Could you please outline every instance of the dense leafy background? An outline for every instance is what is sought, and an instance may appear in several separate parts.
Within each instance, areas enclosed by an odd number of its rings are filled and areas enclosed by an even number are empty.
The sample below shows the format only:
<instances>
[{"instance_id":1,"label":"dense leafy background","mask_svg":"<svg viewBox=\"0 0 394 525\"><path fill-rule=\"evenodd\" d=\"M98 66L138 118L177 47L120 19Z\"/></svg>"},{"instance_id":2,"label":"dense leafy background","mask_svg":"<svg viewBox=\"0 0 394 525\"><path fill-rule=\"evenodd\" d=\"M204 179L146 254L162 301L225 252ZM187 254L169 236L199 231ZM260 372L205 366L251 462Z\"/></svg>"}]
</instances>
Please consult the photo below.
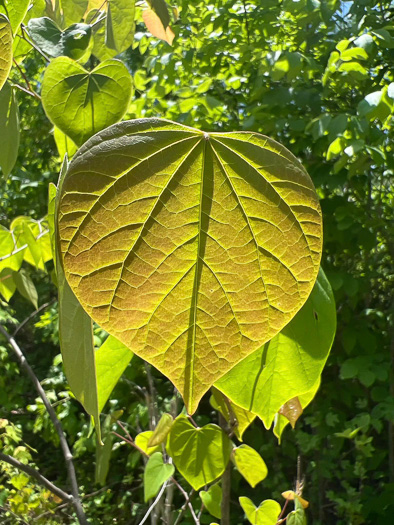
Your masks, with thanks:
<instances>
[{"instance_id":1,"label":"dense leafy background","mask_svg":"<svg viewBox=\"0 0 394 525\"><path fill-rule=\"evenodd\" d=\"M388 1L283 0L197 1L178 0L179 19L171 25L176 35L172 46L149 35L139 16L133 46L121 55L134 77L135 92L127 117L161 116L206 130L256 130L277 139L301 159L317 186L324 215L325 238L323 265L333 287L338 307L338 334L317 396L293 431L286 430L279 448L274 436L257 423L244 433L244 441L260 452L268 467L268 477L252 491L235 471L233 475L234 523L242 523L243 515L235 496L249 496L257 504L265 498L280 498L280 493L295 483L297 456L301 456L305 481L304 496L310 501L309 520L313 525L383 523L392 517L394 480L393 377L389 377L393 354L393 259L394 255L393 212L393 112L394 6ZM89 420L69 393L58 354L57 309L53 303L36 323L28 323L17 336L50 396L72 444L87 509L94 523L137 523L147 508L143 503L142 464L139 454L115 438L109 473L102 489L94 481L95 442L89 434ZM56 182L60 161L50 125L38 101L18 91L23 136L16 165L8 179L0 181L0 223L8 228L13 218L25 214L37 219L46 215L48 182ZM35 450L28 452L48 477L65 486L66 480L56 436L42 406L3 345L1 346L0 415L16 425L9 447L21 446L18 435ZM124 410L122 418L132 433L149 428L146 368L135 357L113 394L108 410ZM5 523L18 523L20 519L9 514L9 508L28 522L54 504L47 493L11 473L3 479L0 494ZM1 302L0 321L22 321L34 308L17 294L8 306ZM33 87L39 92L46 61L32 52L22 65ZM57 295L50 275L32 271L41 305ZM162 376L153 371L160 409L171 409L172 390ZM40 518L37 523L74 523L68 508ZM204 424L215 418L207 399L199 410L198 423ZM15 67L10 78L23 86L23 80ZM92 58L87 66L90 70L97 64Z\"/></svg>"}]
</instances>

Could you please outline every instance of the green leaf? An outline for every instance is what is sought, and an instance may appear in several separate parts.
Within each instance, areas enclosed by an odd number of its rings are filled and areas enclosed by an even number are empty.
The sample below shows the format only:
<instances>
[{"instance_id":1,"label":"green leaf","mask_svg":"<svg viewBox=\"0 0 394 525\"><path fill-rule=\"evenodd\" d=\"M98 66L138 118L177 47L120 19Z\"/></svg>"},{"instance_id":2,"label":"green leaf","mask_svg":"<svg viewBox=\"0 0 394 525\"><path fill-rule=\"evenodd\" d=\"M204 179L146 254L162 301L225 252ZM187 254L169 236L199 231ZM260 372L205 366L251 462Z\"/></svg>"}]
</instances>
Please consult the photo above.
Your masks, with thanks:
<instances>
[{"instance_id":1,"label":"green leaf","mask_svg":"<svg viewBox=\"0 0 394 525\"><path fill-rule=\"evenodd\" d=\"M0 13L5 14L8 18L11 24L12 30L14 37L17 33L21 23L24 19L26 15L30 2L30 0L2 0L0 7Z\"/></svg>"},{"instance_id":2,"label":"green leaf","mask_svg":"<svg viewBox=\"0 0 394 525\"><path fill-rule=\"evenodd\" d=\"M93 418L95 423L98 441L101 442L100 421L98 403L98 393L96 373L95 354L93 342L93 333L92 320L84 310L75 296L66 279L59 255L59 247L56 245L57 274L59 301L59 338L65 373L71 390L76 398ZM55 238L58 239L57 217L59 212L59 197L67 167L67 158L62 164L55 204Z\"/></svg>"},{"instance_id":3,"label":"green leaf","mask_svg":"<svg viewBox=\"0 0 394 525\"><path fill-rule=\"evenodd\" d=\"M135 20L135 0L108 0L108 5L106 22L105 43L107 47L114 50L118 54L126 50L130 47L134 40Z\"/></svg>"},{"instance_id":4,"label":"green leaf","mask_svg":"<svg viewBox=\"0 0 394 525\"><path fill-rule=\"evenodd\" d=\"M162 452L155 452L149 459L146 465L144 473L144 496L145 502L156 496L163 484L174 474L175 470L174 465L164 463Z\"/></svg>"},{"instance_id":5,"label":"green leaf","mask_svg":"<svg viewBox=\"0 0 394 525\"><path fill-rule=\"evenodd\" d=\"M7 80L10 69L11 69L13 57L12 50L12 45L13 41L11 25L8 19L4 14L0 14L0 91Z\"/></svg>"},{"instance_id":6,"label":"green leaf","mask_svg":"<svg viewBox=\"0 0 394 525\"><path fill-rule=\"evenodd\" d=\"M20 136L19 113L18 106L13 88L7 83L5 83L0 92L0 134L1 138L0 159L0 166L5 177L7 177L11 172L15 164L18 155Z\"/></svg>"},{"instance_id":7,"label":"green leaf","mask_svg":"<svg viewBox=\"0 0 394 525\"><path fill-rule=\"evenodd\" d=\"M16 284L14 280L13 272L10 268L5 268L0 271L0 296L1 294L8 303L11 298L16 290Z\"/></svg>"},{"instance_id":8,"label":"green leaf","mask_svg":"<svg viewBox=\"0 0 394 525\"><path fill-rule=\"evenodd\" d=\"M113 336L109 336L106 340L95 353L96 373L97 381L98 411L101 412L113 389L116 385L127 366L131 361L133 354L131 350Z\"/></svg>"},{"instance_id":9,"label":"green leaf","mask_svg":"<svg viewBox=\"0 0 394 525\"><path fill-rule=\"evenodd\" d=\"M166 120L143 119L122 123L97 134L73 157L62 189L59 219L59 235L67 279L83 307L97 323L166 375L182 394L189 412L195 412L200 399L213 383L238 362L257 350L289 322L306 300L317 276L321 249L321 214L316 194L309 176L295 158L283 147L264 136L254 133L207 134Z\"/></svg>"},{"instance_id":10,"label":"green leaf","mask_svg":"<svg viewBox=\"0 0 394 525\"><path fill-rule=\"evenodd\" d=\"M267 476L268 470L264 461L258 452L246 444L243 444L238 447L233 449L232 455L235 465L240 473L253 488Z\"/></svg>"},{"instance_id":11,"label":"green leaf","mask_svg":"<svg viewBox=\"0 0 394 525\"><path fill-rule=\"evenodd\" d=\"M43 53L50 57L55 57L66 56L72 59L86 62L89 57L89 47L91 51L93 45L92 38L92 30L90 25L82 23L72 25L63 31L50 18L45 17L31 19L28 24L29 35Z\"/></svg>"},{"instance_id":12,"label":"green leaf","mask_svg":"<svg viewBox=\"0 0 394 525\"><path fill-rule=\"evenodd\" d=\"M281 511L281 507L276 501L272 500L266 500L259 505L258 509L248 497L240 497L239 500L241 506L245 513L247 518L252 525L276 525L279 516Z\"/></svg>"},{"instance_id":13,"label":"green leaf","mask_svg":"<svg viewBox=\"0 0 394 525\"><path fill-rule=\"evenodd\" d=\"M302 508L297 509L297 510L290 512L288 516L286 521L287 525L307 525L306 517L305 512Z\"/></svg>"},{"instance_id":14,"label":"green leaf","mask_svg":"<svg viewBox=\"0 0 394 525\"><path fill-rule=\"evenodd\" d=\"M80 22L87 10L88 6L88 0L60 0L61 7L63 16L62 15L64 26L67 27L70 25L75 23Z\"/></svg>"},{"instance_id":15,"label":"green leaf","mask_svg":"<svg viewBox=\"0 0 394 525\"><path fill-rule=\"evenodd\" d=\"M161 417L153 433L148 442L148 447L153 447L165 442L173 424L173 418L169 413L164 413Z\"/></svg>"},{"instance_id":16,"label":"green leaf","mask_svg":"<svg viewBox=\"0 0 394 525\"><path fill-rule=\"evenodd\" d=\"M15 239L12 232L0 224L0 271L4 269L4 268L8 268L14 271L18 271L22 265L24 254L24 250L19 251L15 254L11 255L17 248Z\"/></svg>"},{"instance_id":17,"label":"green leaf","mask_svg":"<svg viewBox=\"0 0 394 525\"><path fill-rule=\"evenodd\" d=\"M101 430L102 434L103 444L97 441L96 446L96 455L95 478L95 482L104 487L108 473L110 464L110 460L112 452L112 448L114 439L114 435L112 432L112 423L113 421L110 413L105 419Z\"/></svg>"},{"instance_id":18,"label":"green leaf","mask_svg":"<svg viewBox=\"0 0 394 525\"><path fill-rule=\"evenodd\" d=\"M224 396L220 391L213 387L212 389L212 395L210 399L210 403L212 407L220 412L227 422L232 422L235 418L236 425L234 431L234 433L241 442L244 433L256 417L256 415L235 404Z\"/></svg>"},{"instance_id":19,"label":"green leaf","mask_svg":"<svg viewBox=\"0 0 394 525\"><path fill-rule=\"evenodd\" d=\"M16 241L16 246L20 248L26 245L28 246L24 251L23 257L25 261L39 269L45 271L44 261L40 243L36 239L40 232L39 226L36 221L33 220L29 217L19 216L10 224Z\"/></svg>"},{"instance_id":20,"label":"green leaf","mask_svg":"<svg viewBox=\"0 0 394 525\"><path fill-rule=\"evenodd\" d=\"M93 135L104 128L120 120L127 111L132 91L132 79L125 65L117 60L109 60L102 63L90 73L80 65L67 57L60 57L53 60L45 71L42 87L42 102L46 113L49 119L78 145L80 145Z\"/></svg>"},{"instance_id":21,"label":"green leaf","mask_svg":"<svg viewBox=\"0 0 394 525\"><path fill-rule=\"evenodd\" d=\"M332 344L336 327L335 304L330 284L321 269L318 278L309 299L293 320L275 337L256 352L242 361L214 385L240 406L254 413L260 417L267 429L271 426L276 413L288 400L307 392L315 385L322 371Z\"/></svg>"},{"instance_id":22,"label":"green leaf","mask_svg":"<svg viewBox=\"0 0 394 525\"><path fill-rule=\"evenodd\" d=\"M55 184L50 183L48 187L48 213L47 218L49 231L50 239L52 254L54 262L55 269L56 271L56 254L55 243L56 245L55 238L55 217L56 195L57 189Z\"/></svg>"},{"instance_id":23,"label":"green leaf","mask_svg":"<svg viewBox=\"0 0 394 525\"><path fill-rule=\"evenodd\" d=\"M204 505L210 514L215 517L221 519L221 508L222 494L222 490L219 484L214 484L209 487L208 491L200 491L199 495Z\"/></svg>"},{"instance_id":24,"label":"green leaf","mask_svg":"<svg viewBox=\"0 0 394 525\"><path fill-rule=\"evenodd\" d=\"M23 269L19 270L21 271L14 273L14 281L17 289L21 295L31 302L36 310L38 306L38 294L35 286L28 273Z\"/></svg>"},{"instance_id":25,"label":"green leaf","mask_svg":"<svg viewBox=\"0 0 394 525\"><path fill-rule=\"evenodd\" d=\"M195 428L186 417L181 415L175 421L171 429L169 437L168 446L169 453L173 459L175 465L181 474L192 487L196 490L210 483L222 475L226 467L230 457L231 447L231 442L227 436L217 425L209 424L201 428Z\"/></svg>"},{"instance_id":26,"label":"green leaf","mask_svg":"<svg viewBox=\"0 0 394 525\"><path fill-rule=\"evenodd\" d=\"M135 444L144 452L149 456L156 452L161 450L161 446L148 447L148 443L153 434L153 431L146 431L138 434L135 438Z\"/></svg>"},{"instance_id":27,"label":"green leaf","mask_svg":"<svg viewBox=\"0 0 394 525\"><path fill-rule=\"evenodd\" d=\"M67 153L68 159L71 159L78 149L77 145L58 128L55 125L54 130L54 137L56 145L60 157L62 160Z\"/></svg>"}]
</instances>

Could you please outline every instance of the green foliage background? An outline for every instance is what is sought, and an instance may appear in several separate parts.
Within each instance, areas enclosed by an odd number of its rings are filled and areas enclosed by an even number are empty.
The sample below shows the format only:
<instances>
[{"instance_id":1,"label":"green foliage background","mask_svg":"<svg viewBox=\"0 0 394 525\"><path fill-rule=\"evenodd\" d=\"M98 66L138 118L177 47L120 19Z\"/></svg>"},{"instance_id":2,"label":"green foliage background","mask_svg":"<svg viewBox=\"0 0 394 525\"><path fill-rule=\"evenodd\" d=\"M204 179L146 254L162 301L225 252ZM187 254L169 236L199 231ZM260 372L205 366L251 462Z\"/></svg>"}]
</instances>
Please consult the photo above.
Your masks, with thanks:
<instances>
[{"instance_id":1,"label":"green foliage background","mask_svg":"<svg viewBox=\"0 0 394 525\"><path fill-rule=\"evenodd\" d=\"M300 454L305 478L304 497L310 501L309 522L317 525L385 523L392 517L394 481L394 380L390 370L394 360L393 279L394 237L393 218L393 178L394 45L393 6L391 1L282 0L208 1L178 0L179 18L172 26L176 36L172 46L151 37L142 22L137 22L134 46L121 55L134 77L135 94L126 118L162 117L210 131L255 130L277 139L301 159L318 189L324 216L324 247L323 266L334 290L338 311L337 336L317 396L293 431L286 429L279 448L273 435L257 423L246 432L243 440L260 452L270 470L266 479L252 491L236 472L233 476L233 499L242 492L256 502L270 497L280 500L280 492L294 485L297 458ZM95 443L89 432L89 420L68 392L58 353L57 308L52 304L35 324L26 324L18 337L40 379L48 390L72 446L88 512L94 523L137 523L147 508L143 503L142 462L138 453L119 442L114 447L109 472L103 489L94 484ZM0 223L8 227L14 217L26 214L38 220L46 214L48 182L56 182L60 162L50 125L38 101L18 91L23 136L17 163L8 180L0 180ZM33 462L44 467L47 476L65 486L65 474L56 436L46 414L25 377L20 374L1 342L0 415L19 427L10 448L28 442ZM130 431L148 430L149 416L145 402L146 370L136 357L111 396L110 411L121 410ZM0 505L8 498L14 513L27 517L37 503L40 515L54 504L34 485L7 476L0 487ZM0 321L23 320L33 309L17 294L9 306L1 302ZM43 58L33 53L22 64L34 88L39 91L45 64ZM57 296L50 276L36 272L31 275L39 291L40 305ZM173 394L166 379L153 372L161 408L169 410ZM69 509L37 519L37 523L74 523ZM206 399L199 412L198 424L209 423L212 410ZM234 504L234 524L243 522L242 511ZM15 67L11 79L22 85L23 81ZM19 523L9 512L3 523ZM136 377L142 390L135 387Z\"/></svg>"}]
</instances>

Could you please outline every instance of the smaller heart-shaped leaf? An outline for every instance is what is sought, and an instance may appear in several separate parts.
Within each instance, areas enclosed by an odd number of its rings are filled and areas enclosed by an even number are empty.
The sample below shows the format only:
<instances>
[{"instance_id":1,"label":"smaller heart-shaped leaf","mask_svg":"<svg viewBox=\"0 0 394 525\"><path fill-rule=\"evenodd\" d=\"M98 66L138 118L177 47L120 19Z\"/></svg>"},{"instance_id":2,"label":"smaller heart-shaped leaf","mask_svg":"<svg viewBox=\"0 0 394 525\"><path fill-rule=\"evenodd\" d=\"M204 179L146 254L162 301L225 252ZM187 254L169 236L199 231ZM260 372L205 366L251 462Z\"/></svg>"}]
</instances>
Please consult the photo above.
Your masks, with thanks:
<instances>
[{"instance_id":1,"label":"smaller heart-shaped leaf","mask_svg":"<svg viewBox=\"0 0 394 525\"><path fill-rule=\"evenodd\" d=\"M232 451L232 457L237 468L240 473L253 488L267 476L268 470L264 461L258 452L251 447L245 444L243 444Z\"/></svg>"},{"instance_id":2,"label":"smaller heart-shaped leaf","mask_svg":"<svg viewBox=\"0 0 394 525\"><path fill-rule=\"evenodd\" d=\"M146 501L156 496L162 486L174 473L175 469L173 465L164 463L162 453L160 452L155 452L149 459L144 472L144 496Z\"/></svg>"},{"instance_id":3,"label":"smaller heart-shaped leaf","mask_svg":"<svg viewBox=\"0 0 394 525\"><path fill-rule=\"evenodd\" d=\"M47 55L54 58L61 56L67 56L75 60L79 60L83 58L86 61L89 57L88 49L92 47L92 30L90 25L81 23L74 24L62 31L53 20L47 17L29 19L28 26L29 34L38 47Z\"/></svg>"},{"instance_id":4,"label":"smaller heart-shaped leaf","mask_svg":"<svg viewBox=\"0 0 394 525\"><path fill-rule=\"evenodd\" d=\"M132 91L132 80L128 69L121 61L113 59L103 62L90 73L76 62L67 57L58 57L52 61L46 70L42 85L42 102L46 113L50 121L54 124L78 145L80 145L97 132L119 121L127 111Z\"/></svg>"},{"instance_id":5,"label":"smaller heart-shaped leaf","mask_svg":"<svg viewBox=\"0 0 394 525\"><path fill-rule=\"evenodd\" d=\"M197 490L213 481L223 474L229 460L231 449L231 442L227 436L217 425L209 424L201 428L194 427L185 416L179 416L175 421L170 431L168 448L171 456L177 468L182 475L196 491Z\"/></svg>"},{"instance_id":6,"label":"smaller heart-shaped leaf","mask_svg":"<svg viewBox=\"0 0 394 525\"><path fill-rule=\"evenodd\" d=\"M276 525L281 509L280 504L273 500L266 500L259 505L258 509L249 498L245 497L240 497L239 500L241 506L245 513L247 518L252 525Z\"/></svg>"}]
</instances>

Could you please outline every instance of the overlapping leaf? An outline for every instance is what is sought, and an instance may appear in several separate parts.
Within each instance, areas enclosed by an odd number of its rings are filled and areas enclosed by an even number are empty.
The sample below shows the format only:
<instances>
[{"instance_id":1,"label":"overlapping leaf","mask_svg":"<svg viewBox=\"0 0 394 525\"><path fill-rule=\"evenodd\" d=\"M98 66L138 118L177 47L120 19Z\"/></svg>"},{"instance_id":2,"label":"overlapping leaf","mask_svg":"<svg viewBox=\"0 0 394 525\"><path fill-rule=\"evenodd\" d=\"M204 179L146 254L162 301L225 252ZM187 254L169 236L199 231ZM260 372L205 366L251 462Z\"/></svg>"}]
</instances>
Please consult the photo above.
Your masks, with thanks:
<instances>
[{"instance_id":1,"label":"overlapping leaf","mask_svg":"<svg viewBox=\"0 0 394 525\"><path fill-rule=\"evenodd\" d=\"M13 41L11 25L8 19L4 14L0 14L0 91L7 80L12 63L12 47Z\"/></svg>"},{"instance_id":2,"label":"overlapping leaf","mask_svg":"<svg viewBox=\"0 0 394 525\"><path fill-rule=\"evenodd\" d=\"M109 60L102 63L91 72L89 72L76 62L66 57L58 57L52 61L45 71L42 87L42 102L49 119L79 146L95 133L120 120L128 109L132 87L132 79L125 65L118 60Z\"/></svg>"},{"instance_id":3,"label":"overlapping leaf","mask_svg":"<svg viewBox=\"0 0 394 525\"><path fill-rule=\"evenodd\" d=\"M0 135L1 139L0 156L0 166L4 176L8 176L11 172L15 164L18 154L20 138L20 131L19 112L14 89L6 82L0 92Z\"/></svg>"},{"instance_id":4,"label":"overlapping leaf","mask_svg":"<svg viewBox=\"0 0 394 525\"><path fill-rule=\"evenodd\" d=\"M321 269L315 286L306 304L291 322L273 339L236 366L215 384L218 389L240 406L254 413L260 417L268 429L281 406L294 397L309 391L316 385L328 356L334 337L336 326L335 304L330 284Z\"/></svg>"},{"instance_id":5,"label":"overlapping leaf","mask_svg":"<svg viewBox=\"0 0 394 525\"><path fill-rule=\"evenodd\" d=\"M319 267L321 247L321 214L316 194L309 176L291 153L275 142L257 133L208 134L164 120L144 119L118 124L96 135L73 158L62 188L59 219L61 249L67 280L84 308L98 324L168 376L182 394L190 412L195 410L201 397L210 386L241 360L257 350L283 328L303 305L312 289Z\"/></svg>"}]
</instances>

